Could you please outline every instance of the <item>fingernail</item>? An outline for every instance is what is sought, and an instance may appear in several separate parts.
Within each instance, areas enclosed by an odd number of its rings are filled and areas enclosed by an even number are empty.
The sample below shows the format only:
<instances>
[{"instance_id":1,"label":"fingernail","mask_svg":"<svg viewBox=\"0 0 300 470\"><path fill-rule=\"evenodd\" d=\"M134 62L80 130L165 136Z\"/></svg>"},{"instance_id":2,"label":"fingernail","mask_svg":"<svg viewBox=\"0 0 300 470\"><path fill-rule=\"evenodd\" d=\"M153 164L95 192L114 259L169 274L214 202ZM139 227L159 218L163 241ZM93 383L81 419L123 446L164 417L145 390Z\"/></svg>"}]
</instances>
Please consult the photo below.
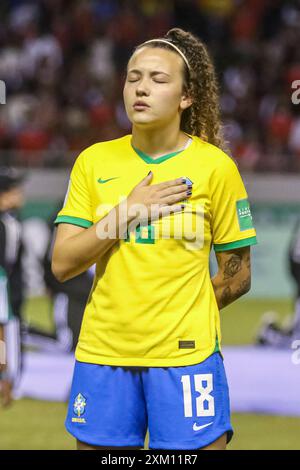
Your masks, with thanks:
<instances>
[{"instance_id":1,"label":"fingernail","mask_svg":"<svg viewBox=\"0 0 300 470\"><path fill-rule=\"evenodd\" d=\"M186 180L187 179L183 178L182 179L183 184L185 184Z\"/></svg>"},{"instance_id":2,"label":"fingernail","mask_svg":"<svg viewBox=\"0 0 300 470\"><path fill-rule=\"evenodd\" d=\"M188 196L192 194L192 191L187 191L186 193Z\"/></svg>"},{"instance_id":3,"label":"fingernail","mask_svg":"<svg viewBox=\"0 0 300 470\"><path fill-rule=\"evenodd\" d=\"M184 209L186 207L183 203L181 206L181 209Z\"/></svg>"},{"instance_id":4,"label":"fingernail","mask_svg":"<svg viewBox=\"0 0 300 470\"><path fill-rule=\"evenodd\" d=\"M147 173L147 177L150 173L152 173L151 169L148 174Z\"/></svg>"}]
</instances>

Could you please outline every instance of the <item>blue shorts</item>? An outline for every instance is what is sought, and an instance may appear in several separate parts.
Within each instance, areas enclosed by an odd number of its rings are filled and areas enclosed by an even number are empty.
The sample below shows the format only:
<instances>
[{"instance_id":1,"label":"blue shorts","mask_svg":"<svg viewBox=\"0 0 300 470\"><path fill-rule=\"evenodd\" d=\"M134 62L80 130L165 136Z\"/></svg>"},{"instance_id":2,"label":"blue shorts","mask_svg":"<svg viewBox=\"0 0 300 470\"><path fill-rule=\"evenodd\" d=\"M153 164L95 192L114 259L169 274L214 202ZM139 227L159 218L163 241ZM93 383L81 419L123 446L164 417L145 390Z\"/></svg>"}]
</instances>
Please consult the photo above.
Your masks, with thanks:
<instances>
[{"instance_id":1,"label":"blue shorts","mask_svg":"<svg viewBox=\"0 0 300 470\"><path fill-rule=\"evenodd\" d=\"M175 367L132 367L101 365L80 362L76 361L66 423L66 429L80 441L95 446L127 446L143 447L147 429L149 427L149 449L170 449L174 450L197 449L211 444L227 431L227 443L231 439L233 432L230 421L230 411L228 387L221 353L216 352L204 361L196 365Z\"/></svg>"}]
</instances>

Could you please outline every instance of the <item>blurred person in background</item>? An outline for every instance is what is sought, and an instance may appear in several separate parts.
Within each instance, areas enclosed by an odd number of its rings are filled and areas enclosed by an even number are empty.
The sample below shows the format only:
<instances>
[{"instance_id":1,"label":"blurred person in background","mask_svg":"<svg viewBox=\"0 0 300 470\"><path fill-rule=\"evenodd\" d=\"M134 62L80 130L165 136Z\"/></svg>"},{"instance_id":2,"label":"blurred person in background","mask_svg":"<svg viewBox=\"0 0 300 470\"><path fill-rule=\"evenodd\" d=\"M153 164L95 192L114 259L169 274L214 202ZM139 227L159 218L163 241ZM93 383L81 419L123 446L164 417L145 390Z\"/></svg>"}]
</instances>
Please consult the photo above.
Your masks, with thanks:
<instances>
[{"instance_id":1,"label":"blurred person in background","mask_svg":"<svg viewBox=\"0 0 300 470\"><path fill-rule=\"evenodd\" d=\"M6 345L6 351L7 363L0 375L0 383L3 405L10 404L12 397L12 388L19 380L21 369L21 307L23 300L23 287L21 259L22 255L21 230L21 225L18 219L18 210L23 206L23 192L21 186L23 177L18 174L12 168L2 167L0 169L0 326L0 334Z\"/></svg>"},{"instance_id":2,"label":"blurred person in background","mask_svg":"<svg viewBox=\"0 0 300 470\"><path fill-rule=\"evenodd\" d=\"M291 348L293 341L300 340L300 218L294 226L288 253L288 262L290 274L292 276L296 289L296 293L294 305L294 313L287 318L284 325L279 325L278 316L276 312L266 312L262 318L262 324L256 338L257 344L278 348Z\"/></svg>"},{"instance_id":3,"label":"blurred person in background","mask_svg":"<svg viewBox=\"0 0 300 470\"><path fill-rule=\"evenodd\" d=\"M54 276L51 269L51 260L53 244L53 223L56 218L57 212L48 221L50 235L48 245L44 257L40 260L42 269L44 274L44 280L48 295L50 296L51 319L53 319L54 329L53 333L43 331L27 324L24 328L22 339L24 345L32 347L36 347L39 351L46 351L50 353L74 352L78 341L84 309L92 286L94 274L94 268L93 266L86 271L62 284Z\"/></svg>"}]
</instances>

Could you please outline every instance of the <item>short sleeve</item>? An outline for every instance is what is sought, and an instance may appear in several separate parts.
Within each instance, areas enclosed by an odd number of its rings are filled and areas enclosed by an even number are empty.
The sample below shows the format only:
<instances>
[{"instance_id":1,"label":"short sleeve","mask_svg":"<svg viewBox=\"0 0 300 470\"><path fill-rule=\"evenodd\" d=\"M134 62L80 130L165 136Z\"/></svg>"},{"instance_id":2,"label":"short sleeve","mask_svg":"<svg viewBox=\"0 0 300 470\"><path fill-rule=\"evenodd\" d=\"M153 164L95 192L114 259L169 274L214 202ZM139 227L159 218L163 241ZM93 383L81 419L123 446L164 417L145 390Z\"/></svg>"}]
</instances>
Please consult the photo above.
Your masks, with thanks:
<instances>
[{"instance_id":1,"label":"short sleeve","mask_svg":"<svg viewBox=\"0 0 300 470\"><path fill-rule=\"evenodd\" d=\"M229 250L257 244L256 232L253 225L253 221L248 196L243 181L236 165L231 158L224 154L220 159L220 164L216 169L212 178L211 207L211 220L212 242L216 252Z\"/></svg>"},{"instance_id":2,"label":"short sleeve","mask_svg":"<svg viewBox=\"0 0 300 470\"><path fill-rule=\"evenodd\" d=\"M86 167L85 166L85 155L83 151L77 158L73 167L71 173L63 207L56 217L54 224L67 223L87 228L93 225L92 207L90 191L88 187Z\"/></svg>"}]
</instances>

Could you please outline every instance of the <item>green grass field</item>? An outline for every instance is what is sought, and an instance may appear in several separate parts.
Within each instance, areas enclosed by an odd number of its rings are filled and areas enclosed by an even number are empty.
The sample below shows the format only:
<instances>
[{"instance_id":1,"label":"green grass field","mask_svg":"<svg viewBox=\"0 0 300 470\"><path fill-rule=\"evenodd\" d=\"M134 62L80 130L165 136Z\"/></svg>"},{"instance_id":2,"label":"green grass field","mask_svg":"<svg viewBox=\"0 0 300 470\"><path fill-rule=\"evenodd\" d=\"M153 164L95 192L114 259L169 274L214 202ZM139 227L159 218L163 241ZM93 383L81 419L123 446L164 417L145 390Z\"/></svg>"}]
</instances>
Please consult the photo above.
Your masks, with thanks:
<instances>
[{"instance_id":1,"label":"green grass field","mask_svg":"<svg viewBox=\"0 0 300 470\"><path fill-rule=\"evenodd\" d=\"M18 400L8 409L0 411L0 449L75 449L73 438L67 434L64 428L64 421L66 410L66 404L44 402L25 399ZM265 449L295 449L300 450L300 418L283 417L252 414L233 414L232 421L235 430L235 434L227 449L233 450L242 449L258 450ZM252 343L263 311L276 310L282 319L291 312L292 306L291 302L286 300L255 300L245 298L228 307L221 312L223 336L223 344L234 345ZM42 298L29 300L26 306L25 315L30 322L49 331L52 325L48 302ZM145 450L147 447L147 439L146 437Z\"/></svg>"}]
</instances>

